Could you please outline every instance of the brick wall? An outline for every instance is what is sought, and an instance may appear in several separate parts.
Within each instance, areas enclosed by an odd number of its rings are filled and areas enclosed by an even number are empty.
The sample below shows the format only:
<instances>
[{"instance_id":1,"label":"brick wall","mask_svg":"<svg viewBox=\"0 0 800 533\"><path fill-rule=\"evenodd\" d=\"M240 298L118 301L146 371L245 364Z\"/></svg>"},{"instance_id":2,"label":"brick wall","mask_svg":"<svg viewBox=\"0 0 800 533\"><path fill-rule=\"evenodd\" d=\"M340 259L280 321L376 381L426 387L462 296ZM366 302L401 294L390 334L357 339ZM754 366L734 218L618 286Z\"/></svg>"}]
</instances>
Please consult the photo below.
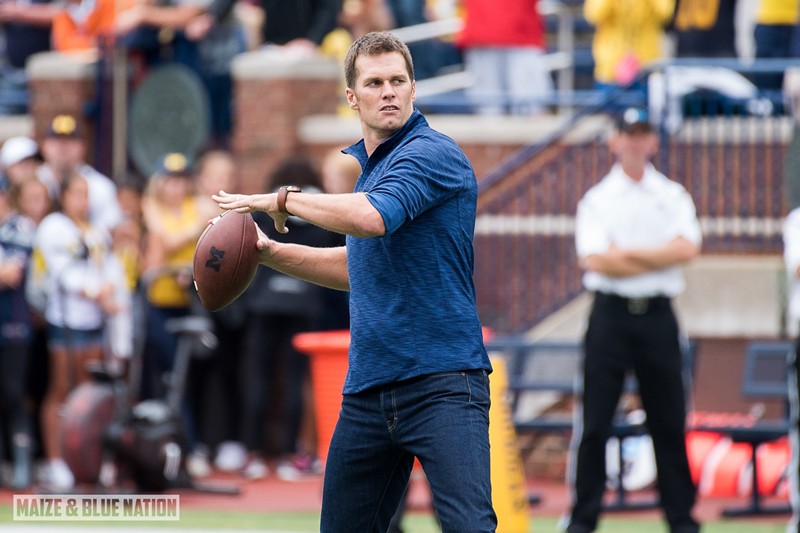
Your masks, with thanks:
<instances>
[{"instance_id":1,"label":"brick wall","mask_svg":"<svg viewBox=\"0 0 800 533\"><path fill-rule=\"evenodd\" d=\"M342 91L340 87L340 69L336 62L322 58L311 58L299 59L267 51L259 51L241 55L234 64L235 129L232 141L232 148L238 157L240 165L240 191L248 193L261 192L270 186L267 182L268 175L282 159L302 148L298 133L298 122L307 115L335 113Z\"/></svg>"},{"instance_id":2,"label":"brick wall","mask_svg":"<svg viewBox=\"0 0 800 533\"><path fill-rule=\"evenodd\" d=\"M95 65L91 56L76 55L67 57L56 53L46 53L33 56L28 64L26 72L29 80L31 96L30 111L33 121L33 136L40 141L46 134L52 118L58 114L67 113L75 117L87 142L88 150L87 156L90 161L94 158L93 142L95 121L89 117L88 111L95 97Z\"/></svg>"}]
</instances>

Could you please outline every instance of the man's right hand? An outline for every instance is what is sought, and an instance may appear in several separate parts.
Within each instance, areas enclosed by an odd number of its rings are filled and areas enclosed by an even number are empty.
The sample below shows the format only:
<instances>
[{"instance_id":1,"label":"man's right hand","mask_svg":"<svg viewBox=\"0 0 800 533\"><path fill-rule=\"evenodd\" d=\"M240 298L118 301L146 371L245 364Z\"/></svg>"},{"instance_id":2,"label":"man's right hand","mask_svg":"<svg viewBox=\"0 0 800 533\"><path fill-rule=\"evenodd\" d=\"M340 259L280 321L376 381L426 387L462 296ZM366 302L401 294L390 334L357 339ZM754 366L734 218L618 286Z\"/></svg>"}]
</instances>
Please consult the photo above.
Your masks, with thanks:
<instances>
[{"instance_id":1,"label":"man's right hand","mask_svg":"<svg viewBox=\"0 0 800 533\"><path fill-rule=\"evenodd\" d=\"M255 211L262 211L268 214L274 221L276 231L282 234L288 233L285 223L289 215L280 211L277 204L277 193L251 195L233 194L220 190L219 193L212 195L212 199L218 204L221 209L230 210L234 210L243 214Z\"/></svg>"},{"instance_id":2,"label":"man's right hand","mask_svg":"<svg viewBox=\"0 0 800 533\"><path fill-rule=\"evenodd\" d=\"M275 242L266 235L256 223L256 228L258 239L256 245L260 253L259 263L265 266L270 266L270 260L275 252L274 250Z\"/></svg>"}]
</instances>

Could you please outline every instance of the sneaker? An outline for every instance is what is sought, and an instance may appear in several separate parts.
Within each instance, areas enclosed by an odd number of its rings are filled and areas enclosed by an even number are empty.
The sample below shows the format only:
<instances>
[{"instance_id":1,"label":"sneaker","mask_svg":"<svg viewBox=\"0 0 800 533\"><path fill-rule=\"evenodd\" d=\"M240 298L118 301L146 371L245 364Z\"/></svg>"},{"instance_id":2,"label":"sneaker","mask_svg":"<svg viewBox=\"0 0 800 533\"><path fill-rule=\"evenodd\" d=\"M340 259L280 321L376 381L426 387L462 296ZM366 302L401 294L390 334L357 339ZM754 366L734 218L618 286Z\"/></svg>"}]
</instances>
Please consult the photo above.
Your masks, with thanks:
<instances>
[{"instance_id":1,"label":"sneaker","mask_svg":"<svg viewBox=\"0 0 800 533\"><path fill-rule=\"evenodd\" d=\"M303 453L298 453L292 459L280 461L276 469L276 475L281 479L287 481L297 481L320 475L323 471L322 463L319 459L309 454Z\"/></svg>"},{"instance_id":2,"label":"sneaker","mask_svg":"<svg viewBox=\"0 0 800 533\"><path fill-rule=\"evenodd\" d=\"M191 477L200 478L208 477L211 473L211 466L206 452L201 451L194 451L186 458L186 468Z\"/></svg>"},{"instance_id":3,"label":"sneaker","mask_svg":"<svg viewBox=\"0 0 800 533\"><path fill-rule=\"evenodd\" d=\"M75 484L74 476L67 464L63 459L59 458L50 460L47 464L44 476L44 483L52 489L65 490L73 488Z\"/></svg>"},{"instance_id":4,"label":"sneaker","mask_svg":"<svg viewBox=\"0 0 800 533\"><path fill-rule=\"evenodd\" d=\"M261 459L256 457L249 459L242 472L245 478L252 480L262 479L268 476L269 470L267 464Z\"/></svg>"},{"instance_id":5,"label":"sneaker","mask_svg":"<svg viewBox=\"0 0 800 533\"><path fill-rule=\"evenodd\" d=\"M215 466L218 470L226 472L233 472L242 470L245 466L247 462L247 453L243 444L235 441L224 441L218 448L215 460Z\"/></svg>"}]
</instances>

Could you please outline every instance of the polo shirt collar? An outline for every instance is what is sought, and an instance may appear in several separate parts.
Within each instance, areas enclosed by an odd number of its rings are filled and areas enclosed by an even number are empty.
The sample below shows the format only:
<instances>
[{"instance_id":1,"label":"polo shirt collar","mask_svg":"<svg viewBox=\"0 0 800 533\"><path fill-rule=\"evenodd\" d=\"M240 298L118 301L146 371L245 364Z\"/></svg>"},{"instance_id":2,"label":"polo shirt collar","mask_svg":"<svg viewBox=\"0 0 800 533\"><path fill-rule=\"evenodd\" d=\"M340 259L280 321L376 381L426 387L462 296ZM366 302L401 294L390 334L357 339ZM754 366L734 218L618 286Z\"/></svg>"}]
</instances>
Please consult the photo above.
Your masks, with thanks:
<instances>
[{"instance_id":1,"label":"polo shirt collar","mask_svg":"<svg viewBox=\"0 0 800 533\"><path fill-rule=\"evenodd\" d=\"M373 155L382 155L390 151L395 147L411 132L428 124L426 119L418 109L414 108L409 118L405 124L388 138L380 143L373 153ZM364 169L369 158L367 154L363 138L361 140L345 149L341 152L354 156L361 164Z\"/></svg>"},{"instance_id":2,"label":"polo shirt collar","mask_svg":"<svg viewBox=\"0 0 800 533\"><path fill-rule=\"evenodd\" d=\"M636 187L647 189L654 187L657 181L657 172L651 162L645 166L643 178L639 181L634 180L627 175L619 163L615 163L610 173L610 178L616 186L629 188Z\"/></svg>"}]
</instances>

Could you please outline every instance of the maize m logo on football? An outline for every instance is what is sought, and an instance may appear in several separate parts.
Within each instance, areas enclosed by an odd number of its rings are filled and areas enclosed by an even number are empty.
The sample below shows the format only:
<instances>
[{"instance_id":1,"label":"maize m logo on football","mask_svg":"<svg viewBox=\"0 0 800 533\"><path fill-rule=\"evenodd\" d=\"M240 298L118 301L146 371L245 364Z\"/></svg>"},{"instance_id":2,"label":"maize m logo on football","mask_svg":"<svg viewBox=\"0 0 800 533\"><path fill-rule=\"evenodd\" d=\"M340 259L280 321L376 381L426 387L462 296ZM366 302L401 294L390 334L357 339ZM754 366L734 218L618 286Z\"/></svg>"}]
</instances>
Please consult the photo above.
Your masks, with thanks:
<instances>
[{"instance_id":1,"label":"maize m logo on football","mask_svg":"<svg viewBox=\"0 0 800 533\"><path fill-rule=\"evenodd\" d=\"M224 250L219 250L215 247L212 247L210 251L211 258L206 261L205 266L206 268L210 268L219 273L221 267L221 263L224 258L225 252Z\"/></svg>"}]
</instances>

